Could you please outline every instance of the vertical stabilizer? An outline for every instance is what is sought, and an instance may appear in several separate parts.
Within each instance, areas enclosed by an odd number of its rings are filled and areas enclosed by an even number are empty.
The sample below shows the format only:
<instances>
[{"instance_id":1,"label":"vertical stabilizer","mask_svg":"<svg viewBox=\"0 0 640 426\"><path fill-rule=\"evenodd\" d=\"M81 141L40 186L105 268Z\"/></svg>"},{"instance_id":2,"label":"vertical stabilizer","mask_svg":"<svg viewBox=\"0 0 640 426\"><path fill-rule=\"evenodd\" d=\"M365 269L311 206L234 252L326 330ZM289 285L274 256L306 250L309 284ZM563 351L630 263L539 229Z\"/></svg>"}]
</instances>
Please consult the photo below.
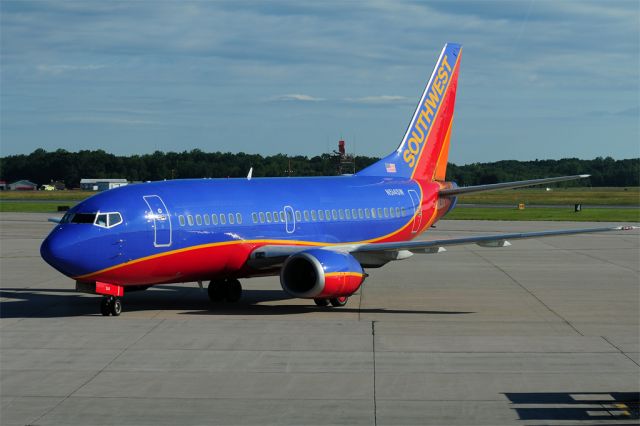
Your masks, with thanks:
<instances>
[{"instance_id":1,"label":"vertical stabilizer","mask_svg":"<svg viewBox=\"0 0 640 426\"><path fill-rule=\"evenodd\" d=\"M459 67L462 48L459 44L447 43L444 47L400 145L397 150L381 160L357 173L357 175L366 175L404 177L420 180L444 180L445 178L456 93Z\"/></svg>"}]
</instances>

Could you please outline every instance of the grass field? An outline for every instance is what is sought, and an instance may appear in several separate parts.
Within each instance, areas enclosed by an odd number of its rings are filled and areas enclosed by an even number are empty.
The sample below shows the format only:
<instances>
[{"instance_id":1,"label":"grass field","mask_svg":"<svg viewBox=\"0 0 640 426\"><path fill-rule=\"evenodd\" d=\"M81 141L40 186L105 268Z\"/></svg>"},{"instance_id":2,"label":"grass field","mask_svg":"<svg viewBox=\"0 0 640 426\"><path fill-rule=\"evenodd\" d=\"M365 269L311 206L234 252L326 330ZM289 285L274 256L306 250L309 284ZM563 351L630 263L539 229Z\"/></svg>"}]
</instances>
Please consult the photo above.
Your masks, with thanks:
<instances>
[{"instance_id":1,"label":"grass field","mask_svg":"<svg viewBox=\"0 0 640 426\"><path fill-rule=\"evenodd\" d=\"M464 207L462 208L457 208L445 216L445 219L458 220L505 220L542 221L546 220L551 221L585 221L636 222L640 222L640 209L602 208L583 209L581 212L574 212L572 208L531 208L523 210L519 210L515 208L475 207Z\"/></svg>"},{"instance_id":2,"label":"grass field","mask_svg":"<svg viewBox=\"0 0 640 426\"><path fill-rule=\"evenodd\" d=\"M549 191L543 188L518 189L514 190L505 190L474 194L459 197L458 203L481 204L506 204L515 205L522 203L536 205L572 205L578 203L589 205L621 205L640 206L640 188L636 187L624 188L553 188Z\"/></svg>"},{"instance_id":3,"label":"grass field","mask_svg":"<svg viewBox=\"0 0 640 426\"><path fill-rule=\"evenodd\" d=\"M65 203L55 202L49 203L49 202L9 201L0 200L0 212L26 212L49 213L57 213L57 207L61 205L72 207L75 203ZM58 213L63 214L65 212L60 212Z\"/></svg>"},{"instance_id":4,"label":"grass field","mask_svg":"<svg viewBox=\"0 0 640 426\"><path fill-rule=\"evenodd\" d=\"M70 190L68 191L0 191L0 201L9 200L19 200L23 201L32 200L36 201L37 200L72 200L81 201L97 193L93 191L84 191Z\"/></svg>"}]
</instances>

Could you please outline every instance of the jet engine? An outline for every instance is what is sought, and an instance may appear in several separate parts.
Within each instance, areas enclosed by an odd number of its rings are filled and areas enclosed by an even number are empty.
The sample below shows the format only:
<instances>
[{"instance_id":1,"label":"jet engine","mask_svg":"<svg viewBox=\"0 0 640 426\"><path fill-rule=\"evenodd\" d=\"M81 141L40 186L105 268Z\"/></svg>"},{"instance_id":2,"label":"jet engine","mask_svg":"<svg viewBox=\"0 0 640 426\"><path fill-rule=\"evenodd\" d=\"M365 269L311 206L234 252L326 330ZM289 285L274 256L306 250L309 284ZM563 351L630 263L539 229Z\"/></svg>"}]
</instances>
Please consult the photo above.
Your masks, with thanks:
<instances>
[{"instance_id":1,"label":"jet engine","mask_svg":"<svg viewBox=\"0 0 640 426\"><path fill-rule=\"evenodd\" d=\"M352 295L360 286L366 277L359 262L350 254L321 249L311 249L294 254L289 257L284 264L280 276L280 281L283 289L294 297L301 298L334 298Z\"/></svg>"}]
</instances>

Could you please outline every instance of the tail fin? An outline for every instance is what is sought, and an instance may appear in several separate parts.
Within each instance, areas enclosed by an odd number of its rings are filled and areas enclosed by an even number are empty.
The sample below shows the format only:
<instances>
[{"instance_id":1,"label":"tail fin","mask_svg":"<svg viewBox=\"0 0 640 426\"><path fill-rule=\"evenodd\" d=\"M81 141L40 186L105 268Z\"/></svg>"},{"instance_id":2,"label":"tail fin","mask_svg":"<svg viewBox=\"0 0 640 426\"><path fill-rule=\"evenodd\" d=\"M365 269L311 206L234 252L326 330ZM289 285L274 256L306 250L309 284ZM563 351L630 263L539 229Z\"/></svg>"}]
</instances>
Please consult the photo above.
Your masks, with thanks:
<instances>
[{"instance_id":1,"label":"tail fin","mask_svg":"<svg viewBox=\"0 0 640 426\"><path fill-rule=\"evenodd\" d=\"M360 171L356 175L405 177L421 180L444 180L445 176L449 149L449 142L455 102L459 66L462 47L458 44L448 42L444 47L407 130L399 147L392 153L378 162Z\"/></svg>"}]
</instances>

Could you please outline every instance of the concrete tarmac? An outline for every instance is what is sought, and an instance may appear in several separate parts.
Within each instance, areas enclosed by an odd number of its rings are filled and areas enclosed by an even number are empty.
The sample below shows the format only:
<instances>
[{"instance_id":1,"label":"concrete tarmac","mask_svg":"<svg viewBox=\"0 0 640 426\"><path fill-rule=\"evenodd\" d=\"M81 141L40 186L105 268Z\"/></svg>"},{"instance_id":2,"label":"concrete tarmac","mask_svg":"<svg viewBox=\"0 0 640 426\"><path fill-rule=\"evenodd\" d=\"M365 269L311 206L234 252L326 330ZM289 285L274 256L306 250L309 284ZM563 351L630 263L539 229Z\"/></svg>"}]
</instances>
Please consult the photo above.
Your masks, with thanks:
<instances>
[{"instance_id":1,"label":"concrete tarmac","mask_svg":"<svg viewBox=\"0 0 640 426\"><path fill-rule=\"evenodd\" d=\"M73 282L46 265L39 255L39 244L54 224L45 222L48 215L0 213L0 425L84 425L325 424L534 425L637 424L640 386L640 232L632 231L517 241L507 248L453 247L446 253L417 256L368 271L371 276L345 308L318 308L310 301L287 298L276 277L244 280L244 299L238 304L211 306L205 293L194 284L166 285L125 296L122 317L101 317L98 296L75 293ZM590 227L603 224L531 222L442 221L422 238L444 238L478 234Z\"/></svg>"}]
</instances>

